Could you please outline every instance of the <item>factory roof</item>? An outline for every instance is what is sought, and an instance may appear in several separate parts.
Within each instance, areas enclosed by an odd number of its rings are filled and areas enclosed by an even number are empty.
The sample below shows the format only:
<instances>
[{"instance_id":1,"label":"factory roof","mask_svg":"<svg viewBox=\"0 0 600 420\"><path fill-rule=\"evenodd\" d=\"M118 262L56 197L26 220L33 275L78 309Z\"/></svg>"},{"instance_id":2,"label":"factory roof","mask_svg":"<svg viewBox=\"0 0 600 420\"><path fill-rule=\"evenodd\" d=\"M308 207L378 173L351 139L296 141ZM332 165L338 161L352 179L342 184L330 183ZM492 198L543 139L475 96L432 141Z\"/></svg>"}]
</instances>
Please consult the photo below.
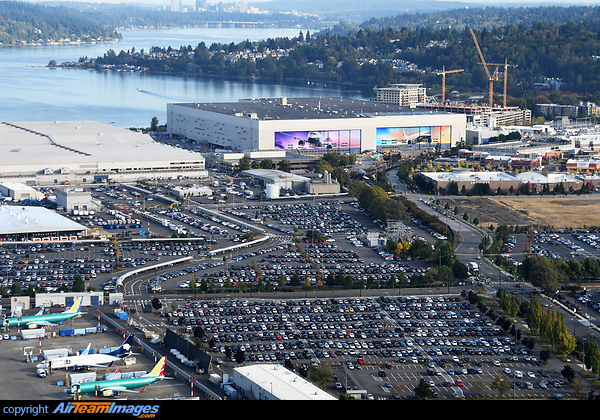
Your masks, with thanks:
<instances>
[{"instance_id":1,"label":"factory roof","mask_svg":"<svg viewBox=\"0 0 600 420\"><path fill-rule=\"evenodd\" d=\"M29 168L36 166L42 169L46 167L67 166L82 168L102 162L111 162L115 163L137 161L147 162L152 161L162 162L166 161L203 160L200 154L155 142L149 135L93 121L54 121L52 122L22 122L0 123L0 152L5 158L3 162L4 172L15 172L12 168L21 166Z\"/></svg>"},{"instance_id":2,"label":"factory roof","mask_svg":"<svg viewBox=\"0 0 600 420\"><path fill-rule=\"evenodd\" d=\"M452 172L423 172L422 175L438 181L449 181L462 182L469 181L478 182L501 181L518 181L518 179L506 173L497 171L491 172L484 171L480 172L464 171L454 171Z\"/></svg>"},{"instance_id":3,"label":"factory roof","mask_svg":"<svg viewBox=\"0 0 600 420\"><path fill-rule=\"evenodd\" d=\"M295 174L277 170L259 169L252 169L243 171L241 172L250 176L269 180L273 181L285 179L291 179L295 181L308 181L309 178L298 175Z\"/></svg>"},{"instance_id":4,"label":"factory roof","mask_svg":"<svg viewBox=\"0 0 600 420\"><path fill-rule=\"evenodd\" d=\"M76 232L88 230L86 227L43 207L34 206L0 205L0 235L23 234L46 233L51 234L59 232Z\"/></svg>"},{"instance_id":5,"label":"factory roof","mask_svg":"<svg viewBox=\"0 0 600 420\"><path fill-rule=\"evenodd\" d=\"M261 387L264 391L272 394L275 399L282 400L336 400L335 397L308 381L304 378L279 365L263 364L256 364L247 366L234 368L234 371L247 378Z\"/></svg>"},{"instance_id":6,"label":"factory roof","mask_svg":"<svg viewBox=\"0 0 600 420\"><path fill-rule=\"evenodd\" d=\"M287 119L291 120L306 119L358 118L363 117L410 115L422 115L429 114L429 111L419 111L393 104L336 97L310 97L306 98L281 98L243 99L237 102L181 103L173 104L175 105L228 115L261 120L268 120Z\"/></svg>"}]
</instances>

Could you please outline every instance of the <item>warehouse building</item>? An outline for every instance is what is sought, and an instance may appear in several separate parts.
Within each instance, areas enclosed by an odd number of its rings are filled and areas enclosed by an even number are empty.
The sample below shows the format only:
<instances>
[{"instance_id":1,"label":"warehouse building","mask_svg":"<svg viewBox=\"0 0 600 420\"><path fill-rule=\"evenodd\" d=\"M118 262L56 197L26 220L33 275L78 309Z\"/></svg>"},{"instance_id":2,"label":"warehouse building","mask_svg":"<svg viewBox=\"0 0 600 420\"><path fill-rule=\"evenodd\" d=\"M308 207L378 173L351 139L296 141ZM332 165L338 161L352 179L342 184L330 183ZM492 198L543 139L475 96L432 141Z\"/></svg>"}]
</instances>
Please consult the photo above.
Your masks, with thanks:
<instances>
[{"instance_id":1,"label":"warehouse building","mask_svg":"<svg viewBox=\"0 0 600 420\"><path fill-rule=\"evenodd\" d=\"M317 401L315 400L332 401L338 400L333 396L300 376L280 365L274 364L257 364L241 367L237 367L233 369L233 385L236 390L246 398L254 400L298 400Z\"/></svg>"},{"instance_id":2,"label":"warehouse building","mask_svg":"<svg viewBox=\"0 0 600 420\"><path fill-rule=\"evenodd\" d=\"M77 298L82 297L82 305L83 307L104 305L104 294L101 290L97 292L71 292L49 293L36 293L35 298L35 307L40 307L45 305L47 307L59 306L68 308L72 306L77 299Z\"/></svg>"},{"instance_id":3,"label":"warehouse building","mask_svg":"<svg viewBox=\"0 0 600 420\"><path fill-rule=\"evenodd\" d=\"M38 241L53 242L75 240L78 236L87 234L87 227L81 225L46 208L37 206L20 206L0 205L0 241L23 241L27 240L34 241Z\"/></svg>"},{"instance_id":4,"label":"warehouse building","mask_svg":"<svg viewBox=\"0 0 600 420\"><path fill-rule=\"evenodd\" d=\"M420 111L398 105L341 98L283 98L252 99L223 103L171 103L167 105L167 127L170 135L219 148L242 151L251 150L280 150L315 155L331 152L348 153L382 150L407 150L419 152L438 148L442 150L448 149L465 140L466 119L465 115L440 112Z\"/></svg>"},{"instance_id":5,"label":"warehouse building","mask_svg":"<svg viewBox=\"0 0 600 420\"><path fill-rule=\"evenodd\" d=\"M0 153L4 156L0 181L20 182L29 185L46 185L77 184L112 181L124 182L148 179L176 177L182 175L189 177L207 177L204 159L201 154L155 142L149 135L92 121L34 122L0 123Z\"/></svg>"},{"instance_id":6,"label":"warehouse building","mask_svg":"<svg viewBox=\"0 0 600 420\"><path fill-rule=\"evenodd\" d=\"M489 184L490 192L495 192L499 189L506 192L512 188L516 191L521 186L521 180L503 172L482 172L460 171L454 172L424 172L420 174L428 183L432 184L433 190L443 194L450 192L450 183L456 183L459 192L471 192L477 184Z\"/></svg>"},{"instance_id":7,"label":"warehouse building","mask_svg":"<svg viewBox=\"0 0 600 420\"><path fill-rule=\"evenodd\" d=\"M57 208L70 212L76 213L83 212L96 211L100 210L102 206L101 201L92 197L90 191L85 191L81 188L68 187L64 189L55 189L56 201ZM86 214L85 212L80 214Z\"/></svg>"},{"instance_id":8,"label":"warehouse building","mask_svg":"<svg viewBox=\"0 0 600 420\"><path fill-rule=\"evenodd\" d=\"M35 200L39 200L43 198L43 194L42 194L29 186L16 182L4 182L0 184L0 192L4 197L9 198L13 201Z\"/></svg>"}]
</instances>

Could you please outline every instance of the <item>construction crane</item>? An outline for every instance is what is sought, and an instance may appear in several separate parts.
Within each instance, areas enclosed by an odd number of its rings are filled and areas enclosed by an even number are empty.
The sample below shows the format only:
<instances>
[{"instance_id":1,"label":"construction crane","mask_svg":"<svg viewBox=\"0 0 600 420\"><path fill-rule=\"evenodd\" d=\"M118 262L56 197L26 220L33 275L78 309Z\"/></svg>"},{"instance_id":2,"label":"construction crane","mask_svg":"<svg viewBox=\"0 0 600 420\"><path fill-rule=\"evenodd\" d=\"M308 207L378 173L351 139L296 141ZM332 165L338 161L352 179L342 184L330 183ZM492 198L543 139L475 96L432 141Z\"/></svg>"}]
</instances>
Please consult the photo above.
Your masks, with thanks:
<instances>
[{"instance_id":1,"label":"construction crane","mask_svg":"<svg viewBox=\"0 0 600 420\"><path fill-rule=\"evenodd\" d=\"M497 67L493 75L490 72L487 63L486 63L479 45L476 37L472 29L473 28L469 28L471 34L473 38L478 52L481 60L481 64L483 65L489 80L489 94L488 92L489 99L489 105L490 109L493 108L493 84L494 80L497 80L498 70Z\"/></svg>"},{"instance_id":2,"label":"construction crane","mask_svg":"<svg viewBox=\"0 0 600 420\"><path fill-rule=\"evenodd\" d=\"M446 79L446 74L462 72L464 69L453 70L447 71L445 70L445 66L443 66L443 70L442 71L437 73L437 75L442 75L442 103L445 103Z\"/></svg>"},{"instance_id":3,"label":"construction crane","mask_svg":"<svg viewBox=\"0 0 600 420\"><path fill-rule=\"evenodd\" d=\"M507 63L507 59L505 59L505 63L504 64L494 63L488 63L488 65L498 66L496 67L498 68L503 66L504 68L503 82L504 84L503 89L504 87L503 94L503 107L506 108L507 85L507 70L509 66L512 67L518 67L518 65L514 65L510 64Z\"/></svg>"}]
</instances>

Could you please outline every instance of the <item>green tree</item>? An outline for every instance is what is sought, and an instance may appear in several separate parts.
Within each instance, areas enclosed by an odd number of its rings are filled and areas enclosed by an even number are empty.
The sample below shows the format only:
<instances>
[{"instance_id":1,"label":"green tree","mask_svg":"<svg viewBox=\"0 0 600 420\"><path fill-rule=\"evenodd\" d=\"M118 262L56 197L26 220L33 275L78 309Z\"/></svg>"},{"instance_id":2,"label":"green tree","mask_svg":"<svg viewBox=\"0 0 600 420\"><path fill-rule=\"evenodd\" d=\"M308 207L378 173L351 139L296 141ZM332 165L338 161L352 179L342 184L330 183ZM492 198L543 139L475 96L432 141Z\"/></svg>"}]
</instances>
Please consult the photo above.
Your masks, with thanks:
<instances>
[{"instance_id":1,"label":"green tree","mask_svg":"<svg viewBox=\"0 0 600 420\"><path fill-rule=\"evenodd\" d=\"M414 387L414 393L420 398L430 398L432 397L434 393L429 384L425 379L421 378L418 385Z\"/></svg>"},{"instance_id":2,"label":"green tree","mask_svg":"<svg viewBox=\"0 0 600 420\"><path fill-rule=\"evenodd\" d=\"M80 274L77 274L74 279L73 288L72 287L73 292L84 292L86 287L84 280Z\"/></svg>"},{"instance_id":3,"label":"green tree","mask_svg":"<svg viewBox=\"0 0 600 420\"><path fill-rule=\"evenodd\" d=\"M151 120L150 131L156 132L157 130L158 132L158 123L159 121L157 117L155 115Z\"/></svg>"},{"instance_id":4,"label":"green tree","mask_svg":"<svg viewBox=\"0 0 600 420\"><path fill-rule=\"evenodd\" d=\"M333 371L330 365L326 363L324 363L320 365L311 365L309 369L309 374L308 378L312 381L318 383L322 385L326 382L333 382Z\"/></svg>"},{"instance_id":5,"label":"green tree","mask_svg":"<svg viewBox=\"0 0 600 420\"><path fill-rule=\"evenodd\" d=\"M506 392L511 389L511 385L510 380L507 379L509 378L505 378L502 374L498 372L491 384L490 387L500 393L500 397L501 396Z\"/></svg>"},{"instance_id":6,"label":"green tree","mask_svg":"<svg viewBox=\"0 0 600 420\"><path fill-rule=\"evenodd\" d=\"M239 160L237 166L237 171L243 171L251 169L251 162L249 157L245 156Z\"/></svg>"},{"instance_id":7,"label":"green tree","mask_svg":"<svg viewBox=\"0 0 600 420\"><path fill-rule=\"evenodd\" d=\"M584 361L586 368L591 370L594 375L598 375L600 372L600 348L598 344L594 338L588 332L584 349L585 356Z\"/></svg>"}]
</instances>

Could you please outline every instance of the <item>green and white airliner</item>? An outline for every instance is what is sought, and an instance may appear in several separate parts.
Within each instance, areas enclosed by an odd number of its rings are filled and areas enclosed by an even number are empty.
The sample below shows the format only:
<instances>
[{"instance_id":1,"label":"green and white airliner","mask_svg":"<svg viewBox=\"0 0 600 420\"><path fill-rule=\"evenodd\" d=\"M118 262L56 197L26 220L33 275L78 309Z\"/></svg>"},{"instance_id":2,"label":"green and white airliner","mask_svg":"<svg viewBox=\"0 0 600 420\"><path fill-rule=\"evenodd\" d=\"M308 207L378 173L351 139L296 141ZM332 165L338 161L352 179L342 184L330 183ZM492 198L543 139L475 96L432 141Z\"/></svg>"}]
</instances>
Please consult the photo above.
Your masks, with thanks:
<instances>
[{"instance_id":1,"label":"green and white airliner","mask_svg":"<svg viewBox=\"0 0 600 420\"><path fill-rule=\"evenodd\" d=\"M9 328L20 326L25 326L28 328L35 328L58 325L66 320L72 319L81 315L82 297L78 297L72 306L64 312L51 314L42 314L43 310L34 316L12 317L5 320L3 324Z\"/></svg>"},{"instance_id":2,"label":"green and white airliner","mask_svg":"<svg viewBox=\"0 0 600 420\"><path fill-rule=\"evenodd\" d=\"M137 377L85 382L75 385L70 386L63 391L68 394L73 394L76 392L80 394L96 392L100 395L107 397L115 395L122 392L128 392L139 393L143 392L146 386L165 378L164 377L164 369L166 362L166 357L162 357L151 371L147 374ZM143 387L140 391L133 391L132 388L138 388ZM78 390L74 389L78 386Z\"/></svg>"}]
</instances>

